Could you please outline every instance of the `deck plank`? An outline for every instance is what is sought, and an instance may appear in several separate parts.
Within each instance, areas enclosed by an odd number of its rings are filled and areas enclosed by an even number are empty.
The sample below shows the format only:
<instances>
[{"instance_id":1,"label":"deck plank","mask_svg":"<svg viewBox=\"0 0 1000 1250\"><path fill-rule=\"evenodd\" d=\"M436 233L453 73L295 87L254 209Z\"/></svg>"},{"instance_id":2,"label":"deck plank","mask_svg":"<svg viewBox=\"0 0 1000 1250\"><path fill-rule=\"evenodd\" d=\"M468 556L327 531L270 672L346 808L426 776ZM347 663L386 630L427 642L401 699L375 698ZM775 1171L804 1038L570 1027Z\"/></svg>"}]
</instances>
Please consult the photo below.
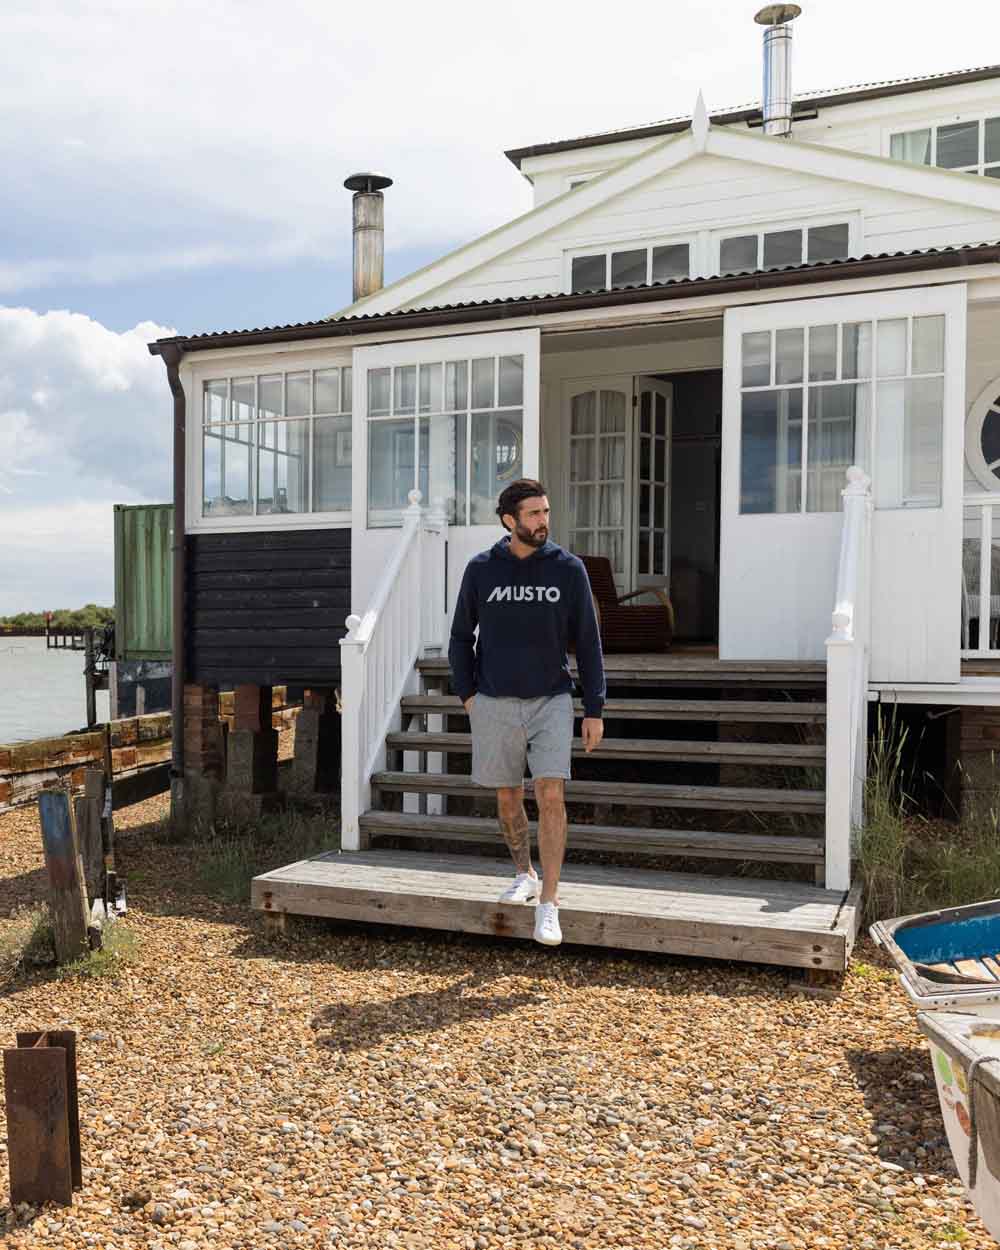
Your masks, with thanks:
<instances>
[{"instance_id":1,"label":"deck plank","mask_svg":"<svg viewBox=\"0 0 1000 1250\"><path fill-rule=\"evenodd\" d=\"M761 962L788 966L843 970L856 926L856 905L844 893L798 883L567 864L560 886L560 918L567 943ZM264 910L530 939L534 909L500 904L496 900L510 877L509 864L461 856L375 850L352 854L329 852L258 876L252 883L252 906Z\"/></svg>"},{"instance_id":2,"label":"deck plank","mask_svg":"<svg viewBox=\"0 0 1000 1250\"><path fill-rule=\"evenodd\" d=\"M825 724L826 704L818 701L762 700L663 699L638 697L633 699L613 698L606 701L603 708L604 719L643 719L697 722L758 723L762 721L786 724ZM405 714L429 713L465 716L465 711L457 695L425 694L404 697L401 704ZM575 699L574 710L577 717L583 716L583 700Z\"/></svg>"}]
</instances>

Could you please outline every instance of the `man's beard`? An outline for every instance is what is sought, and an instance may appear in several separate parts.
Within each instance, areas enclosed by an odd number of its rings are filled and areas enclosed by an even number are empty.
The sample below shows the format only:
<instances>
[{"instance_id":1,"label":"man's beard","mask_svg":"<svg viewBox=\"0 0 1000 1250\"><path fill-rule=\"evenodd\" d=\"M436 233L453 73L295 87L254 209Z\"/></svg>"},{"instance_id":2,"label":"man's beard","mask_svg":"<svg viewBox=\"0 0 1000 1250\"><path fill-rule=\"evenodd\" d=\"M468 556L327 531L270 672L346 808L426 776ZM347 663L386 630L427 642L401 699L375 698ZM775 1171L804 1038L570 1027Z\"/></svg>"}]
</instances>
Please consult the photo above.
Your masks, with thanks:
<instances>
[{"instance_id":1,"label":"man's beard","mask_svg":"<svg viewBox=\"0 0 1000 1250\"><path fill-rule=\"evenodd\" d=\"M519 525L515 527L515 533L518 538L523 544L537 548L541 548L548 539L548 527L542 527L533 533L525 529Z\"/></svg>"}]
</instances>

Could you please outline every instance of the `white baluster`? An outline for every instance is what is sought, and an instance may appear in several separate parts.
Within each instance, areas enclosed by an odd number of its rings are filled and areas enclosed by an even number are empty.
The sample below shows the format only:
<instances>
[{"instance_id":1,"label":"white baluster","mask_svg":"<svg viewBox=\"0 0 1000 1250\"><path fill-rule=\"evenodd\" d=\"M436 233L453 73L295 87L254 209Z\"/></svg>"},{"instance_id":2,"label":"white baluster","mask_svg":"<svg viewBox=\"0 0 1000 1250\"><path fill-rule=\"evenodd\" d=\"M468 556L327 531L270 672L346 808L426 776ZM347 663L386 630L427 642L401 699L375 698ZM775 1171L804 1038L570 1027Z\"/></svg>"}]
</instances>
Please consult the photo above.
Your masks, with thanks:
<instances>
[{"instance_id":1,"label":"white baluster","mask_svg":"<svg viewBox=\"0 0 1000 1250\"><path fill-rule=\"evenodd\" d=\"M356 638L363 619L351 614L346 620L347 636L341 640L342 766L341 807L341 843L344 850L358 850L360 845L359 819L365 802L363 777L367 755L364 697L364 645Z\"/></svg>"}]
</instances>

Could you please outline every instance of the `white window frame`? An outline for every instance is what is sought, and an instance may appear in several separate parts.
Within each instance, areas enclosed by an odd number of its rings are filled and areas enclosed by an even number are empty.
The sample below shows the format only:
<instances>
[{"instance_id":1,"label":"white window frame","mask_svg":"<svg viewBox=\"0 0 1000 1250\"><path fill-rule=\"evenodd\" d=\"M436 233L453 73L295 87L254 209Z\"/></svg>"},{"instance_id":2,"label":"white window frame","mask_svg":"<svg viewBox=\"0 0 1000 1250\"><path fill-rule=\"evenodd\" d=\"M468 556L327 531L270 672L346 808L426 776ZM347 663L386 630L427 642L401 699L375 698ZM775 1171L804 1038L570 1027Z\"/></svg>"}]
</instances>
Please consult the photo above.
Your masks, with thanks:
<instances>
[{"instance_id":1,"label":"white window frame","mask_svg":"<svg viewBox=\"0 0 1000 1250\"><path fill-rule=\"evenodd\" d=\"M984 177L985 155L985 120L1000 119L1000 109L987 111L938 116L933 119L923 119L917 123L905 126L884 126L882 130L882 155L889 159L894 159L891 154L891 142L893 137L927 129L931 130L931 142L930 163L918 167L939 170L947 173L970 172ZM978 123L978 160L976 166L950 167L937 166L937 130L942 126L957 125L973 122ZM1000 161L992 161L990 167L1000 167Z\"/></svg>"},{"instance_id":2,"label":"white window frame","mask_svg":"<svg viewBox=\"0 0 1000 1250\"><path fill-rule=\"evenodd\" d=\"M729 239L753 235L757 236L757 250L761 263L763 258L763 235L796 229L802 232L802 257L806 256L807 230L826 226L846 224L848 228L848 257L862 255L862 223L860 211L854 210L805 218L800 215L783 219L772 219L762 222L749 222L744 225L720 228L712 231L710 243L711 275L716 276L721 274L721 247L723 242ZM804 259L798 263L810 263Z\"/></svg>"},{"instance_id":3,"label":"white window frame","mask_svg":"<svg viewBox=\"0 0 1000 1250\"><path fill-rule=\"evenodd\" d=\"M392 527L368 524L368 372L373 369L514 355L523 355L522 432L522 472L525 477L538 478L540 449L540 332L537 328L500 332L460 335L418 340L403 340L353 349L353 395L352 518L355 531L392 532ZM461 525L463 533L473 533L490 527L473 525ZM422 505L427 508L434 501L422 500ZM466 462L467 490L469 466Z\"/></svg>"},{"instance_id":4,"label":"white window frame","mask_svg":"<svg viewBox=\"0 0 1000 1250\"><path fill-rule=\"evenodd\" d=\"M565 250L563 254L563 285L565 293L572 293L572 267L574 258L591 257L603 253L605 260L605 282L610 282L611 253L645 249L647 254L645 283L651 282L653 250L658 247L687 245L689 250L689 278L699 276L698 267L699 253L697 232L681 234L631 239L619 237L611 241L603 239L588 245Z\"/></svg>"},{"instance_id":5,"label":"white window frame","mask_svg":"<svg viewBox=\"0 0 1000 1250\"><path fill-rule=\"evenodd\" d=\"M281 373L285 374L334 368L344 369L352 366L351 351L334 352L306 356L287 353L240 357L236 355L204 362L192 362L182 373L186 403L186 471L185 475L186 507L185 527L187 533L211 533L273 531L280 529L301 530L351 527L352 510L324 511L257 515L203 516L204 468L202 443L204 382L213 380ZM352 440L356 438L357 420L352 410ZM310 454L310 491L315 467ZM307 417L298 419L314 421L316 417Z\"/></svg>"}]
</instances>

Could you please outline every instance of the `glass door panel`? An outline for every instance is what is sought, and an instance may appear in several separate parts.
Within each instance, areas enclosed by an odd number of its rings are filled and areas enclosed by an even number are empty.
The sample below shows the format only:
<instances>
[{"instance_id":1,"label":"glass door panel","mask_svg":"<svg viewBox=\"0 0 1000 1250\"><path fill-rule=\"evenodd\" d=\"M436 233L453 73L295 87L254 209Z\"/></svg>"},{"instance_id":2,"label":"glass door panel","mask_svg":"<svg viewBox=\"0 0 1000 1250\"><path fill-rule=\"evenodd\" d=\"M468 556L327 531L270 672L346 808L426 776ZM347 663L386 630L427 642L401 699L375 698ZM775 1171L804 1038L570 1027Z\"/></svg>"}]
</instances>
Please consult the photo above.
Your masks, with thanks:
<instances>
[{"instance_id":1,"label":"glass door panel","mask_svg":"<svg viewBox=\"0 0 1000 1250\"><path fill-rule=\"evenodd\" d=\"M632 395L631 378L613 378L591 383L573 383L568 390L569 470L569 511L568 548L577 555L605 555L611 562L615 582L620 594L631 588L631 548L632 438L629 419Z\"/></svg>"},{"instance_id":2,"label":"glass door panel","mask_svg":"<svg viewBox=\"0 0 1000 1250\"><path fill-rule=\"evenodd\" d=\"M634 501L635 563L634 588L667 585L669 578L668 508L672 395L672 385L653 378L635 377L636 444Z\"/></svg>"}]
</instances>

